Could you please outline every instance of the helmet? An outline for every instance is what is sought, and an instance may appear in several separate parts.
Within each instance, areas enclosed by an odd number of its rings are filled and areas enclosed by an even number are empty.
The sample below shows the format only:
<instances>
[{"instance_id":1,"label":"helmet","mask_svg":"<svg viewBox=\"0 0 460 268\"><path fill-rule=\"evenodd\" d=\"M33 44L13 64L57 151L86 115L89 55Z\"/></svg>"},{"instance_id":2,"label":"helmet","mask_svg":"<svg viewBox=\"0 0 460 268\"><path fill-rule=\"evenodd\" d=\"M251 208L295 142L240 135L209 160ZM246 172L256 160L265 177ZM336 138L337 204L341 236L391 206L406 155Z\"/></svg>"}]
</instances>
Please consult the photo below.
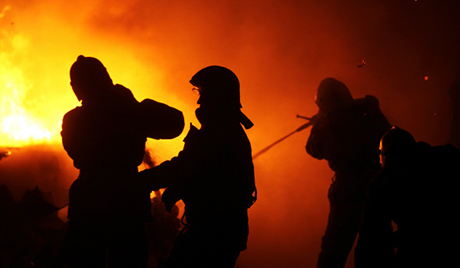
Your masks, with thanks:
<instances>
[{"instance_id":1,"label":"helmet","mask_svg":"<svg viewBox=\"0 0 460 268\"><path fill-rule=\"evenodd\" d=\"M241 108L240 97L240 85L237 76L230 70L224 67L212 65L204 68L199 71L191 78L190 83L196 87L197 87L200 93L200 97L199 104L211 104L228 107Z\"/></svg>"},{"instance_id":2,"label":"helmet","mask_svg":"<svg viewBox=\"0 0 460 268\"><path fill-rule=\"evenodd\" d=\"M334 109L349 105L353 102L353 98L346 85L343 83L333 78L325 78L320 84L317 90L317 93L315 97L315 102L318 106L325 114Z\"/></svg>"},{"instance_id":3,"label":"helmet","mask_svg":"<svg viewBox=\"0 0 460 268\"><path fill-rule=\"evenodd\" d=\"M213 65L204 68L199 71L191 78L190 83L198 89L200 96L198 103L201 107L197 109L197 117L204 119L203 114L204 109L207 111L206 113L216 116L220 111L229 114L234 114L238 121L247 129L251 128L253 124L249 118L241 112L242 106L240 102L240 85L237 77L230 69L220 66ZM206 107L208 108L203 108L203 104Z\"/></svg>"},{"instance_id":4,"label":"helmet","mask_svg":"<svg viewBox=\"0 0 460 268\"><path fill-rule=\"evenodd\" d=\"M413 150L416 144L414 137L407 131L400 128L396 126L394 126L383 135L380 141L380 146L379 146L381 158L388 158L386 157L395 158L399 158L404 157ZM383 160L381 164L385 164Z\"/></svg>"},{"instance_id":5,"label":"helmet","mask_svg":"<svg viewBox=\"0 0 460 268\"><path fill-rule=\"evenodd\" d=\"M71 84L74 91L78 99L81 100L88 97L94 95L110 86L114 85L106 69L102 63L98 59L91 57L87 57L80 55L75 63L71 67L70 72Z\"/></svg>"}]
</instances>

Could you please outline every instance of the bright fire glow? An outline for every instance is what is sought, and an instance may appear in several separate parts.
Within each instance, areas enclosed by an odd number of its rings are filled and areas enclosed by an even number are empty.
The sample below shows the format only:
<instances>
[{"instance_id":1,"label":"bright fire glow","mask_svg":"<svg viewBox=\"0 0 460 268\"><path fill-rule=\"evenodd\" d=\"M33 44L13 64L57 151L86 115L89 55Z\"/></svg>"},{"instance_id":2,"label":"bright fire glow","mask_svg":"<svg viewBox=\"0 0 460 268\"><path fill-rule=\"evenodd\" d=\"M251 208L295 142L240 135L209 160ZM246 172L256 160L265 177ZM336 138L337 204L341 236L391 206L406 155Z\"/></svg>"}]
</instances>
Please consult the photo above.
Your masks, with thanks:
<instances>
[{"instance_id":1,"label":"bright fire glow","mask_svg":"<svg viewBox=\"0 0 460 268\"><path fill-rule=\"evenodd\" d=\"M15 146L20 146L28 143L32 143L50 141L53 133L37 118L26 109L25 104L26 93L34 86L26 80L21 69L18 65L12 63L12 59L20 55L24 51L26 51L29 45L28 39L20 35L10 35L4 30L0 32L0 94L1 98L0 107L0 140L2 145ZM0 18L4 17L4 13L8 10L7 6L0 15Z\"/></svg>"},{"instance_id":2,"label":"bright fire glow","mask_svg":"<svg viewBox=\"0 0 460 268\"><path fill-rule=\"evenodd\" d=\"M107 68L114 82L122 84L131 89L138 100L149 98L177 107L181 102L172 93L162 90L161 71L148 60L144 60L142 52L137 48L129 46L124 42L114 41L84 26L88 24L84 17L71 13L72 20L66 20L66 16L56 11L59 7L44 4L42 9L19 7L14 5L0 6L0 147L18 147L34 144L48 143L59 144L62 118L66 112L80 105L70 87L69 70L71 65L80 54L99 58ZM181 148L183 140L179 139L173 144L169 143L170 150L176 152Z\"/></svg>"}]
</instances>

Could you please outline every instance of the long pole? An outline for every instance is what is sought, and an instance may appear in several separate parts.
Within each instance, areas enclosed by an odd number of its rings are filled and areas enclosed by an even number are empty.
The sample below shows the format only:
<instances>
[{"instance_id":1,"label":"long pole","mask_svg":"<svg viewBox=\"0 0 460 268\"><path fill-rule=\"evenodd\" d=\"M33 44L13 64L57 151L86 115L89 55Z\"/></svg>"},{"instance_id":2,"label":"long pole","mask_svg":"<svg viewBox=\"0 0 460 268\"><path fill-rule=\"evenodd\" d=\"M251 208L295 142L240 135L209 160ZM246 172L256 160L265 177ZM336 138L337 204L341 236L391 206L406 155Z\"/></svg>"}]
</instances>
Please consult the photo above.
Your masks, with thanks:
<instances>
[{"instance_id":1,"label":"long pole","mask_svg":"<svg viewBox=\"0 0 460 268\"><path fill-rule=\"evenodd\" d=\"M294 134L303 130L307 128L312 125L313 125L314 121L313 118L305 117L298 115L297 114L297 118L300 118L305 119L310 121L308 122L285 136L279 139L273 143L253 155L252 159L254 159L263 154L273 147L274 146L286 139Z\"/></svg>"}]
</instances>

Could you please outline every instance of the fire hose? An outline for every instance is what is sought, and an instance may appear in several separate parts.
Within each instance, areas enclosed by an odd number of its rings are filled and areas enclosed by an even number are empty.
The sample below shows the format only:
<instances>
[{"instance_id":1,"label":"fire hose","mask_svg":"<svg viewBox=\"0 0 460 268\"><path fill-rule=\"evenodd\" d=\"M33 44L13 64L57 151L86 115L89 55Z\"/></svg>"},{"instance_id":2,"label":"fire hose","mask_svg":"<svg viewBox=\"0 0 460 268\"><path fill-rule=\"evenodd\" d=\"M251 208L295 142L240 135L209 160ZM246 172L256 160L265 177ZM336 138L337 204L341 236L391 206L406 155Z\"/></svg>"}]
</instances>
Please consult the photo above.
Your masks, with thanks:
<instances>
[{"instance_id":1,"label":"fire hose","mask_svg":"<svg viewBox=\"0 0 460 268\"><path fill-rule=\"evenodd\" d=\"M303 130L314 124L315 120L314 121L315 116L311 117L306 117L298 115L295 117L308 120L308 122L299 127L295 130L283 137L279 139L253 155L252 159L254 159L263 154L273 147L274 146L286 139L294 134Z\"/></svg>"}]
</instances>

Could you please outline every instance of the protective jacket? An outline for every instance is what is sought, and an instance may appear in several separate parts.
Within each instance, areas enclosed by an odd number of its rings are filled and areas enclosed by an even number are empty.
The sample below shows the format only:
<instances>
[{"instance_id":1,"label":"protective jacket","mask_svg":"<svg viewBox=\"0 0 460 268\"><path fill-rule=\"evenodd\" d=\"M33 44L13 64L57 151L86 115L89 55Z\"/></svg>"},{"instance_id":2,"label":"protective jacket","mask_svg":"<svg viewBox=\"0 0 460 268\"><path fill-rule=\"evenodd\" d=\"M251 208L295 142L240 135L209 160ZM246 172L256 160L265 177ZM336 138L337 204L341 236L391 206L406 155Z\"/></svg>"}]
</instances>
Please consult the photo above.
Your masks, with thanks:
<instances>
[{"instance_id":1,"label":"protective jacket","mask_svg":"<svg viewBox=\"0 0 460 268\"><path fill-rule=\"evenodd\" d=\"M222 123L218 126L206 127L199 130L192 126L185 140L184 148L177 157L165 162L151 170L143 171L147 177L152 178L150 188L161 188L168 187L163 196L163 201L167 208L171 208L181 198L185 204L186 219L191 231L198 231L203 235L212 234L218 237L226 237L225 240L240 251L246 249L246 244L248 233L248 221L247 210L255 200L255 192L254 169L252 160L250 143L240 124L237 122L233 124Z\"/></svg>"},{"instance_id":2,"label":"protective jacket","mask_svg":"<svg viewBox=\"0 0 460 268\"><path fill-rule=\"evenodd\" d=\"M307 152L312 156L318 159L323 159L327 160L332 170L336 172L344 172L363 169L364 168L379 169L379 163L378 147L380 139L385 132L389 130L391 126L383 114L380 110L378 100L373 96L367 95L365 98L353 100L353 104L330 111L327 115L319 116L311 131L306 147Z\"/></svg>"},{"instance_id":3,"label":"protective jacket","mask_svg":"<svg viewBox=\"0 0 460 268\"><path fill-rule=\"evenodd\" d=\"M115 85L110 95L107 95L105 100L93 106L85 106L85 104L70 111L64 117L61 131L63 146L74 162L74 166L80 170L79 178L72 184L70 191L69 212L69 220L85 220L127 218L134 216L138 217L140 213L148 213L149 198L148 191L134 187L137 173L137 166L141 164L145 153L145 143L147 138L162 139L170 139L179 135L183 131L184 121L182 113L176 109L149 99L146 99L139 103L134 97L130 90L120 85ZM138 200L141 195L142 201Z\"/></svg>"},{"instance_id":4,"label":"protective jacket","mask_svg":"<svg viewBox=\"0 0 460 268\"><path fill-rule=\"evenodd\" d=\"M330 167L335 173L332 184L329 189L328 196L330 203L330 211L325 234L322 239L321 251L318 261L318 268L335 268L344 266L357 235L366 192L370 181L380 168L378 148L380 139L385 132L389 130L391 126L379 108L378 100L372 96L366 96L365 98L353 100L350 104L335 108L325 115L320 113L317 117L306 146L307 153L318 159L326 159Z\"/></svg>"}]
</instances>

